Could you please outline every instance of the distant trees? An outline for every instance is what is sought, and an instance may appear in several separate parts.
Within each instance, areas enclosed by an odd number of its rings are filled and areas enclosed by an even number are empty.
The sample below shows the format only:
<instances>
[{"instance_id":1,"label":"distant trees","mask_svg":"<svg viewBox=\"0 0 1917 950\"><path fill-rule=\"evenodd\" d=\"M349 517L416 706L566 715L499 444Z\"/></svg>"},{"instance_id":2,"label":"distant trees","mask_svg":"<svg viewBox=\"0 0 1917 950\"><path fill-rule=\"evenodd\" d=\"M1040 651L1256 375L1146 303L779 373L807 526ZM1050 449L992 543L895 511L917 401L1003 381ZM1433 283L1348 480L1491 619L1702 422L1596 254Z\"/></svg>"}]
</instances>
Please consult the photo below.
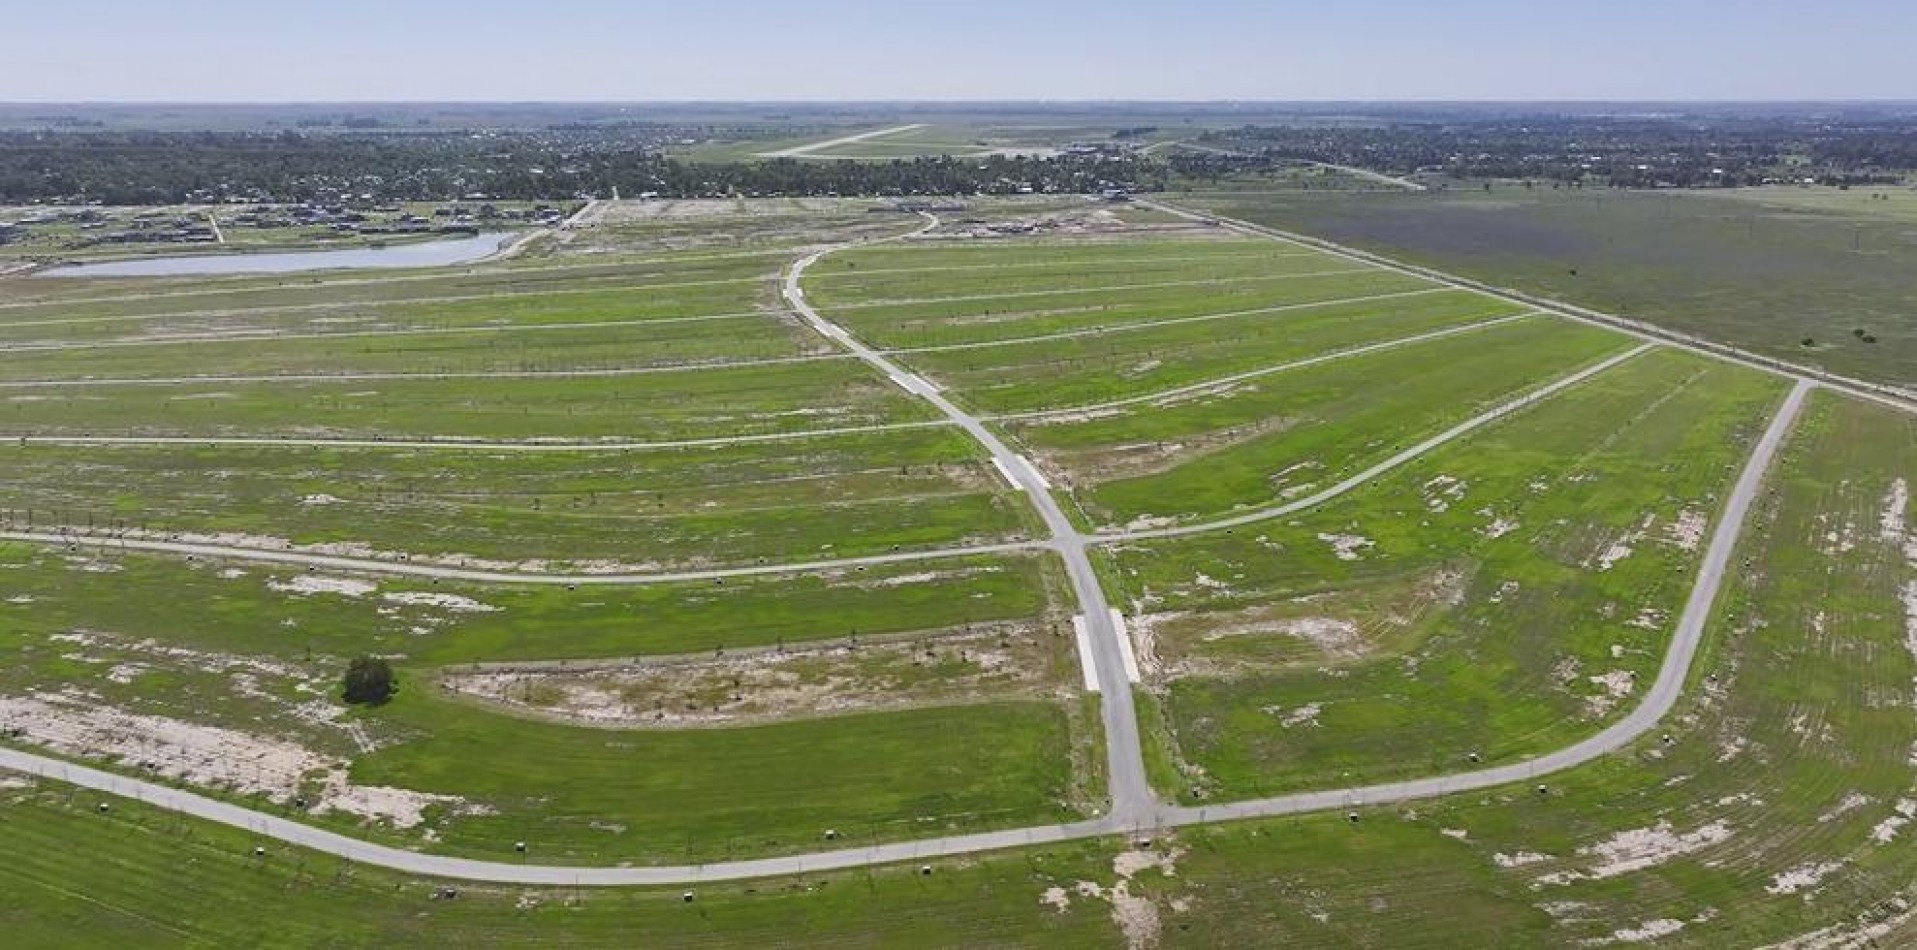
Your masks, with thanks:
<instances>
[{"instance_id":1,"label":"distant trees","mask_svg":"<svg viewBox=\"0 0 1917 950\"><path fill-rule=\"evenodd\" d=\"M1728 113L1638 117L1605 115L1426 112L1355 124L1309 122L1263 124L1205 131L1193 140L1226 151L1245 170L1259 162L1272 169L1299 160L1349 165L1399 174L1422 170L1473 179L1514 179L1628 187L1739 187L1775 180L1858 186L1898 183L1901 171L1917 168L1917 120L1885 111L1847 116L1793 114L1785 110L1770 114ZM1200 176L1219 164L1218 158L1174 158Z\"/></svg>"},{"instance_id":2,"label":"distant trees","mask_svg":"<svg viewBox=\"0 0 1917 950\"><path fill-rule=\"evenodd\" d=\"M581 194L655 194L669 198L745 196L909 196L1034 193L1093 193L1112 187L1147 192L1164 188L1165 167L1147 159L1102 155L930 157L880 162L767 160L727 163L688 162L633 144L627 132L503 131L487 138L432 132L329 132L310 129L255 132L66 131L0 134L0 202L96 200L111 204L152 204L194 201L331 201L366 195L374 200L453 200L475 192L506 200L569 200Z\"/></svg>"},{"instance_id":3,"label":"distant trees","mask_svg":"<svg viewBox=\"0 0 1917 950\"><path fill-rule=\"evenodd\" d=\"M343 698L347 703L357 705L380 705L390 700L395 693L397 684L390 662L383 658L362 656L351 660L343 677Z\"/></svg>"}]
</instances>

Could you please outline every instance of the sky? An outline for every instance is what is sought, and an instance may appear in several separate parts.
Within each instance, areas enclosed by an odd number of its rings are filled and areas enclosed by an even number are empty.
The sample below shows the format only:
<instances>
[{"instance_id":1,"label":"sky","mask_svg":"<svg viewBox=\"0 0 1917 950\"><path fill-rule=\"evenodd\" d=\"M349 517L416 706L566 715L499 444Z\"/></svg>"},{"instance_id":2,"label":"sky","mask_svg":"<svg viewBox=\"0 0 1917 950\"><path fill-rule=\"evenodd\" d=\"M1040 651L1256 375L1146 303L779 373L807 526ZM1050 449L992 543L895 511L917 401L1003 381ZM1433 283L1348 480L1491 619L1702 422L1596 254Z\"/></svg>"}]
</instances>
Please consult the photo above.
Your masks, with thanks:
<instances>
[{"instance_id":1,"label":"sky","mask_svg":"<svg viewBox=\"0 0 1917 950\"><path fill-rule=\"evenodd\" d=\"M932 4L898 0L677 0L324 0L9 0L0 35L0 101L668 101L691 100L1752 100L1917 99L1917 3L1912 0L1610 0L1592 4L1527 0L964 0Z\"/></svg>"}]
</instances>

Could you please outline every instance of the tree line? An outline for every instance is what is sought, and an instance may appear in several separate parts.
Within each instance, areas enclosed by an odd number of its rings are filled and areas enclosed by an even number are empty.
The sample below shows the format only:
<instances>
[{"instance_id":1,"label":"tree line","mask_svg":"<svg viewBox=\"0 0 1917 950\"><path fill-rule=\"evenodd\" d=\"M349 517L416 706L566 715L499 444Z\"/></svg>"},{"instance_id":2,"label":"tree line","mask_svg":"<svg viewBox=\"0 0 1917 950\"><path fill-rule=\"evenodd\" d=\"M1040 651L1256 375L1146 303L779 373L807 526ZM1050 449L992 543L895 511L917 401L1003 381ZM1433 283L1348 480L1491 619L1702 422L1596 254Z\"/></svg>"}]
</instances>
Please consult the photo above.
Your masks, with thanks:
<instances>
[{"instance_id":1,"label":"tree line","mask_svg":"<svg viewBox=\"0 0 1917 950\"><path fill-rule=\"evenodd\" d=\"M619 143L540 133L473 136L305 135L290 131L278 133L30 132L0 134L0 203L100 201L109 204L156 204L228 200L290 202L364 196L374 200L449 200L477 194L505 200L563 200L586 196L655 194L670 198L730 196L892 196L1037 193L1090 193L1111 187L1146 192L1164 188L1165 167L1143 159L1107 155L1015 156L964 158L929 157L880 162L773 160L720 163L687 161Z\"/></svg>"}]
</instances>

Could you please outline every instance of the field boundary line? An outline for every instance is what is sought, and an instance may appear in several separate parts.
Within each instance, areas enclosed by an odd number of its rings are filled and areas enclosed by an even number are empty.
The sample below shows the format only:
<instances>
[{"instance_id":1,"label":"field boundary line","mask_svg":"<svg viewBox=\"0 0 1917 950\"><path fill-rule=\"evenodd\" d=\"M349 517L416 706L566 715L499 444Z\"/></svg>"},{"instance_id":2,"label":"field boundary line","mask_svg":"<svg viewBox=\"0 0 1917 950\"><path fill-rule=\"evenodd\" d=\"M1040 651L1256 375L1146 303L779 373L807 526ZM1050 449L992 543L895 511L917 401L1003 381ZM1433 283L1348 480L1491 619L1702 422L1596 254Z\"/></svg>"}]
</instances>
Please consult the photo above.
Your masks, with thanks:
<instances>
[{"instance_id":1,"label":"field boundary line","mask_svg":"<svg viewBox=\"0 0 1917 950\"><path fill-rule=\"evenodd\" d=\"M1436 287L1374 295L1309 302L1276 305L1269 307L1105 325L1020 337L958 343L884 349L879 351L890 354L915 354L980 349L1137 331L1177 325L1336 306L1442 293L1457 293L1455 288Z\"/></svg>"},{"instance_id":2,"label":"field boundary line","mask_svg":"<svg viewBox=\"0 0 1917 950\"><path fill-rule=\"evenodd\" d=\"M482 277L538 274L639 265L666 264L679 262L764 257L786 259L794 248L773 248L762 251L728 252L675 258L647 257L622 261L597 261L537 266L477 269L482 261L442 268L431 268L432 273L418 273L411 270L400 270L389 276L352 277L324 282L324 286L361 286L441 280L460 277ZM311 284L282 285L201 287L195 289L91 297L47 298L0 302L0 310L102 303L123 303L202 296L214 296L239 293L311 289ZM213 280L245 281L262 279L259 275L230 275ZM459 269L459 273L448 275L448 269ZM106 278L112 280L156 278ZM183 315L206 311L182 311ZM283 282L288 275L279 275Z\"/></svg>"},{"instance_id":3,"label":"field boundary line","mask_svg":"<svg viewBox=\"0 0 1917 950\"><path fill-rule=\"evenodd\" d=\"M1220 260L1245 261L1287 259L1321 255L1318 251L1308 249L1292 252L1268 254L1171 255L1156 257L1115 258L1092 261L1076 261L1063 264L1055 262L938 265L918 267L879 268L836 271L815 275L812 279L822 281L869 276L926 273L1040 269L1044 268L1095 267L1110 265L1144 264L1165 262L1182 263ZM1004 251L1008 246L969 246L939 249L945 251ZM1147 236L1136 240L1140 245L1152 243ZM1255 240L1244 243L1256 244Z\"/></svg>"},{"instance_id":4,"label":"field boundary line","mask_svg":"<svg viewBox=\"0 0 1917 950\"><path fill-rule=\"evenodd\" d=\"M578 295L596 293L638 292L691 287L757 283L771 279L776 272L740 278L646 284L606 288L543 288L538 291L410 297L388 300L324 302L227 308L212 310L189 310L107 316L56 318L11 322L7 326L56 326L111 322L142 322L175 318L227 317L256 313L298 312L350 308L396 307L417 304L430 304ZM273 290L311 290L309 286L302 288L269 288ZM604 278L585 278L585 280L614 280L619 278L609 276ZM144 298L127 298L122 302L137 302ZM47 306L65 305L62 301L43 304Z\"/></svg>"},{"instance_id":5,"label":"field boundary line","mask_svg":"<svg viewBox=\"0 0 1917 950\"><path fill-rule=\"evenodd\" d=\"M623 452L691 448L786 441L952 426L949 419L933 419L924 421L675 440L647 441L492 441L472 439L352 439L247 437L32 435L0 435L0 451L9 445L137 446L177 446L294 447L415 450L459 450L477 452Z\"/></svg>"},{"instance_id":6,"label":"field boundary line","mask_svg":"<svg viewBox=\"0 0 1917 950\"><path fill-rule=\"evenodd\" d=\"M1060 408L1026 411L980 417L993 422L1020 421L1095 412L1205 392L1245 381L1336 361L1491 328L1541 315L1542 311L1531 311L1358 346L1324 353L1310 357L1142 395L1099 403Z\"/></svg>"},{"instance_id":7,"label":"field boundary line","mask_svg":"<svg viewBox=\"0 0 1917 950\"><path fill-rule=\"evenodd\" d=\"M1319 238L1156 201L1143 201L1139 204L1192 220L1211 221L1242 233L1255 234L1404 274L1475 292L1504 301L1532 306L1557 316L1678 347L1732 363L1802 381L1813 381L1834 391L1908 412L1917 412L1917 393L1808 367L1637 320L1478 281L1430 268L1402 263L1382 255Z\"/></svg>"},{"instance_id":8,"label":"field boundary line","mask_svg":"<svg viewBox=\"0 0 1917 950\"><path fill-rule=\"evenodd\" d=\"M489 584L556 586L639 586L770 575L828 572L919 561L1051 550L1056 546L1045 541L1019 541L907 551L840 559L758 564L695 570L646 573L547 573L468 568L410 560L332 555L285 549L162 540L85 531L68 526L41 531L0 529L0 540L61 547L171 554L222 560L279 564L360 574L444 579Z\"/></svg>"},{"instance_id":9,"label":"field boundary line","mask_svg":"<svg viewBox=\"0 0 1917 950\"><path fill-rule=\"evenodd\" d=\"M1532 780L1618 751L1647 732L1676 706L1753 502L1816 381L1799 379L1753 447L1714 528L1687 602L1650 692L1625 717L1591 737L1522 762L1463 774L1190 808L1153 806L1146 815L1116 809L1107 818L801 855L677 867L583 867L534 865L430 855L379 845L181 789L13 749L0 747L0 767L125 797L347 859L417 874L500 883L600 886L688 884L868 866L1099 837L1150 827L1179 827L1239 818L1263 817L1436 796ZM1033 546L1085 552L1081 536L1061 533L1052 543ZM787 285L796 305L804 306L797 287L804 260L788 272ZM955 410L954 419L982 432L982 426ZM1616 359L1620 361L1657 345L1654 340ZM1107 652L1100 650L1100 667L1110 673ZM54 535L53 543L72 543L71 539ZM1136 752L1135 720L1131 740Z\"/></svg>"},{"instance_id":10,"label":"field boundary line","mask_svg":"<svg viewBox=\"0 0 1917 950\"><path fill-rule=\"evenodd\" d=\"M1351 275L1381 272L1381 268L1369 264L1363 267L1272 275L1181 280L1058 290L1020 291L974 295L877 301L829 305L834 312L867 310L891 307L920 307L951 303L1049 296L1063 296L1216 284L1266 282L1293 279Z\"/></svg>"},{"instance_id":11,"label":"field boundary line","mask_svg":"<svg viewBox=\"0 0 1917 950\"><path fill-rule=\"evenodd\" d=\"M1649 732L1676 706L1716 601L1721 583L1748 518L1749 509L1770 470L1778 449L1794 427L1808 393L1818 384L1802 379L1789 392L1754 445L1718 518L1682 613L1651 689L1627 715L1595 734L1571 745L1508 765L1456 774L1348 789L1311 792L1206 806L1170 808L1164 813L1167 825L1180 826L1222 820L1276 816L1336 808L1404 801L1527 782L1586 763L1619 750Z\"/></svg>"},{"instance_id":12,"label":"field boundary line","mask_svg":"<svg viewBox=\"0 0 1917 950\"><path fill-rule=\"evenodd\" d=\"M1090 543L1107 544L1185 536L1218 531L1268 520L1312 508L1334 499L1471 432L1501 420L1662 345L1655 342L1645 342L1632 349L1605 359L1498 405L1423 440L1325 489L1298 500L1217 520L1175 527L1094 534L1087 538Z\"/></svg>"},{"instance_id":13,"label":"field boundary line","mask_svg":"<svg viewBox=\"0 0 1917 950\"><path fill-rule=\"evenodd\" d=\"M349 860L418 875L493 883L598 887L682 885L901 863L1138 832L1406 801L1527 782L1601 758L1644 736L1676 706L1748 515L1748 511L1814 383L1798 381L1755 444L1715 526L1691 592L1651 691L1625 717L1594 735L1556 751L1508 765L1466 773L1378 785L1317 791L1198 807L1162 807L1144 821L1115 817L797 855L686 866L604 867L523 864L432 855L377 844L193 792L11 748L0 747L0 768L123 797Z\"/></svg>"},{"instance_id":14,"label":"field boundary line","mask_svg":"<svg viewBox=\"0 0 1917 950\"><path fill-rule=\"evenodd\" d=\"M764 311L740 312L678 317L644 318L581 322L494 324L378 330L358 330L282 333L267 330L249 333L195 334L125 339L0 343L0 357L10 354L134 348L175 344L264 343L283 341L300 341L415 336L503 333L687 324L763 317L776 320L780 314ZM0 329L27 324L0 324Z\"/></svg>"},{"instance_id":15,"label":"field boundary line","mask_svg":"<svg viewBox=\"0 0 1917 950\"><path fill-rule=\"evenodd\" d=\"M318 373L168 377L149 377L0 380L0 389L130 386L171 386L205 384L246 385L265 383L305 383L431 380L529 379L548 378L602 378L670 374L675 373L840 361L850 358L850 353L822 353L809 355L741 360L718 360L700 363L680 363L651 366L595 369L467 371L411 373L391 372Z\"/></svg>"},{"instance_id":16,"label":"field boundary line","mask_svg":"<svg viewBox=\"0 0 1917 950\"><path fill-rule=\"evenodd\" d=\"M982 446L1009 477L1023 487L1026 498L1050 534L1049 544L1062 560L1087 631L1090 655L1102 684L1125 684L1121 651L1100 579L1089 557L1084 536L1066 516L1037 467L1010 447L980 420L943 395L936 384L920 378L824 316L808 302L801 282L806 270L828 254L862 245L843 244L801 257L786 270L782 294L794 311L820 334L834 340L902 388L932 405ZM1111 806L1108 817L1118 821L1141 821L1160 805L1147 777L1131 689L1113 687L1098 695L1103 726L1107 785ZM921 213L926 223L920 230L888 239L903 240L935 230L942 222L933 214Z\"/></svg>"}]
</instances>

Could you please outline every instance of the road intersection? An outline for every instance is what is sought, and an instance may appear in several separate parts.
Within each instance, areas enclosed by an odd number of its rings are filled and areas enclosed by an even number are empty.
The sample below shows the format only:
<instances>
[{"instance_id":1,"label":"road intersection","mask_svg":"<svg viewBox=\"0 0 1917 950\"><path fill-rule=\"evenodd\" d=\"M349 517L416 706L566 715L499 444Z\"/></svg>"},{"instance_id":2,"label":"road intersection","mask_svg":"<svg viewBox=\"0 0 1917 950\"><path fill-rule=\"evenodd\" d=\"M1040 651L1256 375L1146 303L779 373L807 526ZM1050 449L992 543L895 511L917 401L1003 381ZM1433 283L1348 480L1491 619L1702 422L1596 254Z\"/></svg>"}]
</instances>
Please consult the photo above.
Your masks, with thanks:
<instances>
[{"instance_id":1,"label":"road intersection","mask_svg":"<svg viewBox=\"0 0 1917 950\"><path fill-rule=\"evenodd\" d=\"M643 583L836 568L938 557L1050 549L1065 562L1072 584L1086 659L1086 683L1097 688L1104 725L1110 809L1093 820L761 859L680 866L594 868L453 858L385 847L174 787L14 749L0 749L0 767L145 802L344 858L429 876L507 883L590 886L686 884L882 864L1121 834L1146 835L1165 829L1217 821L1382 804L1533 780L1621 750L1654 728L1677 703L1751 505L1810 392L1822 386L1910 409L1892 395L1676 339L1640 332L1643 345L1556 381L1438 434L1308 499L1220 522L1121 534L1093 535L1080 531L1063 512L1038 468L930 382L858 339L808 304L800 281L807 268L838 247L801 257L786 273L782 292L793 310L813 328L969 433L1036 510L1051 536L1041 541L887 555L798 565L763 565L671 575L521 575L436 566L142 539L101 537L48 531L0 532L0 537L57 545L112 546L216 557L244 557L317 567L516 583ZM1194 808L1165 805L1149 785L1130 685L1137 677L1119 615L1109 606L1087 552L1096 545L1122 540L1195 533L1280 515L1324 502L1408 460L1659 345L1694 349L1793 377L1795 384L1750 453L1721 512L1656 680L1641 702L1601 732L1565 748L1490 768L1375 786L1328 790ZM1480 287L1417 269L1402 270L1483 293ZM1562 314L1547 303L1519 297L1521 303Z\"/></svg>"}]
</instances>

